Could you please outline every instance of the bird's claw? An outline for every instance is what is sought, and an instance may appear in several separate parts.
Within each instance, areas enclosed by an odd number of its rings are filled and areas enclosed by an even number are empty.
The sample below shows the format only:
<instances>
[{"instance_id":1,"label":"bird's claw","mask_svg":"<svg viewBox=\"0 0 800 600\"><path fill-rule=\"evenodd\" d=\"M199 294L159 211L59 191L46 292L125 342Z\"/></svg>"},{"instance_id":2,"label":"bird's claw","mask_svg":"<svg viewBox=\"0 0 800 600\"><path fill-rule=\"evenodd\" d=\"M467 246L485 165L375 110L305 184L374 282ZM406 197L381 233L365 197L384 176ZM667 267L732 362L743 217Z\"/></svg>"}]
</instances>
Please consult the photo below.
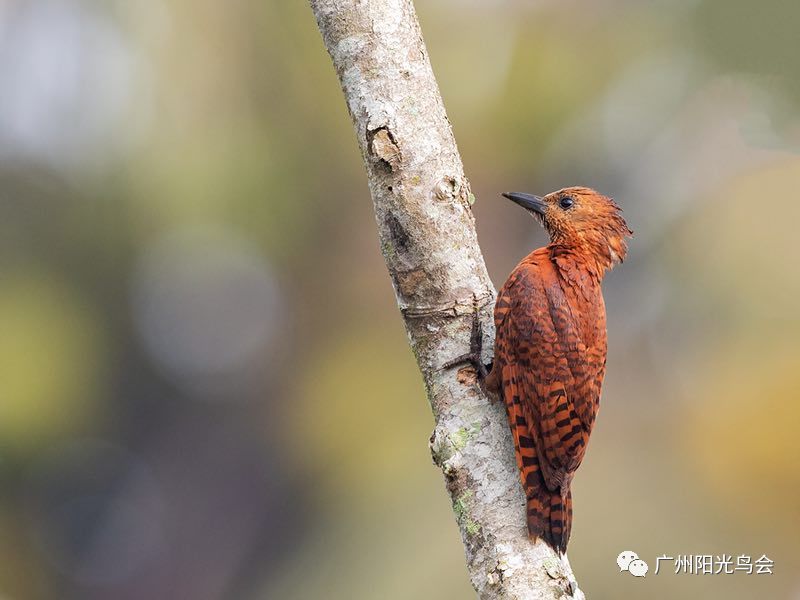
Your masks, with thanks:
<instances>
[{"instance_id":1,"label":"bird's claw","mask_svg":"<svg viewBox=\"0 0 800 600\"><path fill-rule=\"evenodd\" d=\"M483 380L487 377L491 364L487 367L483 362L482 358L483 344L483 337L479 313L476 309L473 320L470 341L470 351L451 360L445 363L442 368L448 369L464 363L472 365L478 376L479 380Z\"/></svg>"}]
</instances>

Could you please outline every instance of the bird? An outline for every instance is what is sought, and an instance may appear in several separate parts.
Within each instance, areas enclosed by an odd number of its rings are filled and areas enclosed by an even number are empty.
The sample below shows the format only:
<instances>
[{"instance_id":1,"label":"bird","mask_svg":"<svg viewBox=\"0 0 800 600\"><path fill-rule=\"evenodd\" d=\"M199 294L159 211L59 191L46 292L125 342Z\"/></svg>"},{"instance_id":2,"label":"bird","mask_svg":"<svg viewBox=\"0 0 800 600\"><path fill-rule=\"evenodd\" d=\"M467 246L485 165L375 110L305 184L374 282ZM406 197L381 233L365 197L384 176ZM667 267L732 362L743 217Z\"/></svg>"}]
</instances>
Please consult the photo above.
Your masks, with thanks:
<instances>
[{"instance_id":1,"label":"bird","mask_svg":"<svg viewBox=\"0 0 800 600\"><path fill-rule=\"evenodd\" d=\"M633 236L618 206L612 199L586 187L568 187L543 196L515 192L502 194L539 220L549 235L550 243L527 254L516 266L498 293L494 313L496 335L494 359L488 366L481 362L482 338L477 311L474 319L470 353L450 363L465 359L475 364L485 390L503 399L512 435L520 479L526 498L526 516L529 538L541 540L562 555L570 539L573 518L571 482L583 460L598 411L606 364L607 343L606 314L601 285L604 276L615 264L623 262L628 251L626 238Z\"/></svg>"}]
</instances>

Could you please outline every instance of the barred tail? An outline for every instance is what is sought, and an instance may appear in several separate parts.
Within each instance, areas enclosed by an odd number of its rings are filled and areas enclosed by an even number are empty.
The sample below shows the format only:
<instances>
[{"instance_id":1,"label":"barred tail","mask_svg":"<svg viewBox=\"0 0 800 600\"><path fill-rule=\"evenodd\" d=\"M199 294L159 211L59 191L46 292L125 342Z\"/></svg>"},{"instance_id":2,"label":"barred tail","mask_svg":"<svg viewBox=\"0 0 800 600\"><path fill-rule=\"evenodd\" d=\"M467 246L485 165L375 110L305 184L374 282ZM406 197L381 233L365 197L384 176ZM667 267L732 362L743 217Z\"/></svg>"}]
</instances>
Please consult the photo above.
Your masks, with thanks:
<instances>
[{"instance_id":1,"label":"barred tail","mask_svg":"<svg viewBox=\"0 0 800 600\"><path fill-rule=\"evenodd\" d=\"M527 523L530 536L542 539L555 550L561 553L565 552L570 535L572 518L572 503L571 490L567 489L564 495L558 490L550 491L546 486L540 465L532 430L520 399L518 384L519 378L514 368L507 364L502 373L504 401L506 405L508 420L514 442L515 455L520 474L520 478L527 500ZM495 368L500 364L496 360Z\"/></svg>"},{"instance_id":2,"label":"barred tail","mask_svg":"<svg viewBox=\"0 0 800 600\"><path fill-rule=\"evenodd\" d=\"M530 536L536 538L541 538L556 551L563 554L566 550L571 531L572 513L572 501L571 490L567 490L563 497L559 490L553 491L548 490L543 481L537 486L526 486L527 504L527 523Z\"/></svg>"}]
</instances>

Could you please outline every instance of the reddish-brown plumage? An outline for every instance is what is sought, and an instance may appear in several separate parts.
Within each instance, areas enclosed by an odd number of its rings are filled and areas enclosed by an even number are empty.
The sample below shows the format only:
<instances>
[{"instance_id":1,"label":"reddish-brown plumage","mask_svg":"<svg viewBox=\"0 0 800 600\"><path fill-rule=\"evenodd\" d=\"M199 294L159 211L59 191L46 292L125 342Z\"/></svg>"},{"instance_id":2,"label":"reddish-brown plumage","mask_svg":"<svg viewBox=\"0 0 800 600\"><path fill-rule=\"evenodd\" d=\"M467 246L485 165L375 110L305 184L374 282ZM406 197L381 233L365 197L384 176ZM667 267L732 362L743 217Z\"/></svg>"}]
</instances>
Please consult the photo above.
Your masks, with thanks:
<instances>
[{"instance_id":1,"label":"reddish-brown plumage","mask_svg":"<svg viewBox=\"0 0 800 600\"><path fill-rule=\"evenodd\" d=\"M601 281L606 271L624 259L627 249L625 238L632 234L613 201L588 188L566 188L541 198L524 194L506 195L537 217L549 232L551 241L548 246L535 250L521 261L500 290L495 309L496 340L494 364L486 380L487 387L499 393L505 402L522 483L527 499L527 519L530 536L539 537L561 553L565 550L570 536L572 514L571 481L584 456L598 409L606 359L606 323Z\"/></svg>"}]
</instances>

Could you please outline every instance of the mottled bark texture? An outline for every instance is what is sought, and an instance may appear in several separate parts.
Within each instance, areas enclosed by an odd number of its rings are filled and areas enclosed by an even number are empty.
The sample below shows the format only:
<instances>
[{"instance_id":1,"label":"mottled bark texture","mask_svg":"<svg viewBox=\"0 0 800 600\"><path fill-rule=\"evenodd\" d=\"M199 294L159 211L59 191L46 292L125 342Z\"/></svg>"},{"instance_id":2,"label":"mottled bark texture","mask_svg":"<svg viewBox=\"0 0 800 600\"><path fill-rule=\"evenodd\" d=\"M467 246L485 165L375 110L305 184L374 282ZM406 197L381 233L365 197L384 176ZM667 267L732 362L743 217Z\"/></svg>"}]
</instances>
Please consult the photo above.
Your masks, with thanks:
<instances>
[{"instance_id":1,"label":"mottled bark texture","mask_svg":"<svg viewBox=\"0 0 800 600\"><path fill-rule=\"evenodd\" d=\"M541 542L530 543L525 524L525 505L503 403L491 404L476 384L474 369L442 369L443 364L468 350L472 317L476 309L480 312L487 341L493 339L492 310L495 294L477 242L471 205L474 201L429 61L411 0L311 0L311 5L340 80L365 163L378 226L380 242L414 352L423 376L436 423L430 442L434 461L442 470L463 541L470 578L481 599L553 599L571 596L581 598L568 563Z\"/></svg>"}]
</instances>

